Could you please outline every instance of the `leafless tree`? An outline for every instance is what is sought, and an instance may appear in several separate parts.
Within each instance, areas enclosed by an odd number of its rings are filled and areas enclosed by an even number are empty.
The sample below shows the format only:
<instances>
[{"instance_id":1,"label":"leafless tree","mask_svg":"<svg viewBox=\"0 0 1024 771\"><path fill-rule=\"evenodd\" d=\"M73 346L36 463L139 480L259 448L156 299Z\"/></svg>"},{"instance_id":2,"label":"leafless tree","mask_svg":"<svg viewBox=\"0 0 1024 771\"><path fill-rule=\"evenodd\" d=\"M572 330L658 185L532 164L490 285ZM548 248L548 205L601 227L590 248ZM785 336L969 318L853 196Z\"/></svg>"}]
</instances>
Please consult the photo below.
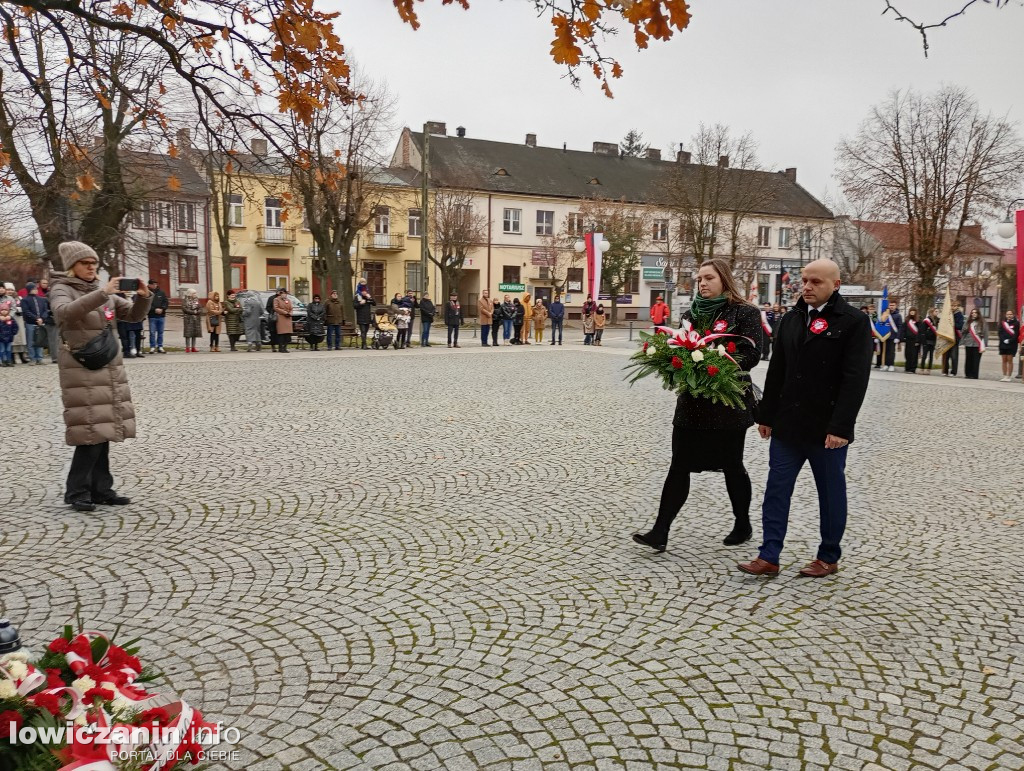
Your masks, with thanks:
<instances>
[{"instance_id":1,"label":"leafless tree","mask_svg":"<svg viewBox=\"0 0 1024 771\"><path fill-rule=\"evenodd\" d=\"M632 282L639 269L641 258L641 249L650 237L652 218L650 209L623 201L595 198L583 201L580 206L580 212L584 222L594 224L610 245L602 258L600 290L610 296L612 324L618 322L618 308L617 299Z\"/></svg>"},{"instance_id":2,"label":"leafless tree","mask_svg":"<svg viewBox=\"0 0 1024 771\"><path fill-rule=\"evenodd\" d=\"M429 239L431 243L427 258L441 270L442 282L440 298L447 298L453 287L457 290L465 261L472 249L487 242L488 217L474 210L474 198L472 192L453 188L438 188L431 198Z\"/></svg>"},{"instance_id":3,"label":"leafless tree","mask_svg":"<svg viewBox=\"0 0 1024 771\"><path fill-rule=\"evenodd\" d=\"M764 172L757 157L757 145L750 133L734 136L730 128L721 124L710 126L702 124L689 142L690 162L675 164L661 194L682 222L684 240L698 262L717 256L724 256L732 262L738 253L743 224L751 214L764 208L774 196L769 174Z\"/></svg>"},{"instance_id":4,"label":"leafless tree","mask_svg":"<svg viewBox=\"0 0 1024 771\"><path fill-rule=\"evenodd\" d=\"M569 270L579 267L585 259L583 254L575 250L575 243L582 238L582 234L571 228L568 219L559 232L548 236L541 236L539 240L547 257L548 276L552 283L554 292L560 294L565 293Z\"/></svg>"},{"instance_id":5,"label":"leafless tree","mask_svg":"<svg viewBox=\"0 0 1024 771\"><path fill-rule=\"evenodd\" d=\"M981 113L975 100L963 88L947 87L925 96L911 91L892 93L885 102L873 108L855 137L842 140L838 148L837 173L844 195L856 206L862 206L890 220L909 223L909 247L907 256L919 275L917 307L926 307L933 303L936 275L959 249L964 226L971 220L984 218L1000 211L1011 192L1018 189L1024 170L1024 147L1014 127L1004 119Z\"/></svg>"}]
</instances>

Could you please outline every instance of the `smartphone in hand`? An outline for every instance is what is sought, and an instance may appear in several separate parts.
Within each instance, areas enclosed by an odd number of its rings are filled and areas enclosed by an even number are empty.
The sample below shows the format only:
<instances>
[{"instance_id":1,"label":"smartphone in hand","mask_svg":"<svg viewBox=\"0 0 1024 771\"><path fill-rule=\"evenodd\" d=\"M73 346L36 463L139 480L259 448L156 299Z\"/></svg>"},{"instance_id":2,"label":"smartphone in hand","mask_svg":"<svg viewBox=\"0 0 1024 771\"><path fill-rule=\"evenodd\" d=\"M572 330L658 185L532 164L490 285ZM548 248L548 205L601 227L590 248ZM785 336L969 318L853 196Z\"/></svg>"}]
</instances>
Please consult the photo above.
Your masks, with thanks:
<instances>
[{"instance_id":1,"label":"smartphone in hand","mask_svg":"<svg viewBox=\"0 0 1024 771\"><path fill-rule=\"evenodd\" d=\"M120 278L118 285L119 291L124 292L136 292L139 288L139 280L136 278Z\"/></svg>"}]
</instances>

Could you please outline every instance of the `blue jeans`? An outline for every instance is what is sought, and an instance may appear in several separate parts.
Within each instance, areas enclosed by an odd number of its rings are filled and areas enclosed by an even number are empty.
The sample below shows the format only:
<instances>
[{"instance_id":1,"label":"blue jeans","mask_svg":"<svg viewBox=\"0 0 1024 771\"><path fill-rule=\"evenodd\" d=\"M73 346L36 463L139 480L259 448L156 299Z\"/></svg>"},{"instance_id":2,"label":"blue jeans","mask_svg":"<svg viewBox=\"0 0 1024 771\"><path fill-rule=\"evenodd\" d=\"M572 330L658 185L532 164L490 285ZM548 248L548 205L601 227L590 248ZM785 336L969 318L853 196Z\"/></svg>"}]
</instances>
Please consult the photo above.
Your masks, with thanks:
<instances>
[{"instance_id":1,"label":"blue jeans","mask_svg":"<svg viewBox=\"0 0 1024 771\"><path fill-rule=\"evenodd\" d=\"M513 319L503 319L503 338L506 342L512 337L513 325Z\"/></svg>"},{"instance_id":2,"label":"blue jeans","mask_svg":"<svg viewBox=\"0 0 1024 771\"><path fill-rule=\"evenodd\" d=\"M150 348L163 348L163 337L166 319L163 315L159 317L151 317L148 319L149 323L149 330Z\"/></svg>"},{"instance_id":3,"label":"blue jeans","mask_svg":"<svg viewBox=\"0 0 1024 771\"><path fill-rule=\"evenodd\" d=\"M480 325L480 329L482 346L488 346L488 338L491 326L488 322ZM498 341L494 340L495 344Z\"/></svg>"},{"instance_id":4,"label":"blue jeans","mask_svg":"<svg viewBox=\"0 0 1024 771\"><path fill-rule=\"evenodd\" d=\"M552 338L552 343L556 342L556 329L557 331L557 342L562 343L563 319L558 319L552 318L551 321Z\"/></svg>"},{"instance_id":5,"label":"blue jeans","mask_svg":"<svg viewBox=\"0 0 1024 771\"><path fill-rule=\"evenodd\" d=\"M26 333L27 351L32 362L42 361L44 354L44 346L35 346L33 343L35 336L35 332L37 325L34 324L30 325L26 324Z\"/></svg>"},{"instance_id":6,"label":"blue jeans","mask_svg":"<svg viewBox=\"0 0 1024 771\"><path fill-rule=\"evenodd\" d=\"M329 324L327 327L326 343L327 349L340 348L341 342L341 325Z\"/></svg>"},{"instance_id":7,"label":"blue jeans","mask_svg":"<svg viewBox=\"0 0 1024 771\"><path fill-rule=\"evenodd\" d=\"M771 438L769 454L769 473L762 506L763 542L760 548L759 558L778 565L787 529L792 495L797 477L805 462L809 462L818 492L821 541L816 558L829 563L839 562L841 554L840 542L844 533L847 519L847 500L845 470L848 446L836 449L827 449L821 444Z\"/></svg>"},{"instance_id":8,"label":"blue jeans","mask_svg":"<svg viewBox=\"0 0 1024 771\"><path fill-rule=\"evenodd\" d=\"M421 346L429 343L429 336L432 322L423 321L421 325L421 336L420 338Z\"/></svg>"},{"instance_id":9,"label":"blue jeans","mask_svg":"<svg viewBox=\"0 0 1024 771\"><path fill-rule=\"evenodd\" d=\"M0 342L0 361L7 362L13 362L13 344L10 342Z\"/></svg>"}]
</instances>

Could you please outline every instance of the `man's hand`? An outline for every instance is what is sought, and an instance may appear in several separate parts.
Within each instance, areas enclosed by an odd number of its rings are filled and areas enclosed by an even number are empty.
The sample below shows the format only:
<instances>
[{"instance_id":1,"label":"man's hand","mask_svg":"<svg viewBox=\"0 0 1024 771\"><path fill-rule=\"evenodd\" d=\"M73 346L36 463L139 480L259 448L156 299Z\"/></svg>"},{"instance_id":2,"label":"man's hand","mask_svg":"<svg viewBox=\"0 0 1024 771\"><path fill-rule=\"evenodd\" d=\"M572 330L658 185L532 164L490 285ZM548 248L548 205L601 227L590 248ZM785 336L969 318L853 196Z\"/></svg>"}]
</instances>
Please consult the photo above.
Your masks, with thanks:
<instances>
[{"instance_id":1,"label":"man's hand","mask_svg":"<svg viewBox=\"0 0 1024 771\"><path fill-rule=\"evenodd\" d=\"M136 291L137 295L144 298L149 297L151 293L144 279L138 279L138 287L139 287Z\"/></svg>"},{"instance_id":2,"label":"man's hand","mask_svg":"<svg viewBox=\"0 0 1024 771\"><path fill-rule=\"evenodd\" d=\"M156 310L155 308L155 313L159 315L163 314L163 312L164 312L162 308L157 308Z\"/></svg>"},{"instance_id":3,"label":"man's hand","mask_svg":"<svg viewBox=\"0 0 1024 771\"><path fill-rule=\"evenodd\" d=\"M831 434L826 436L825 445L825 449L837 449L845 446L849 443L848 440Z\"/></svg>"},{"instance_id":4,"label":"man's hand","mask_svg":"<svg viewBox=\"0 0 1024 771\"><path fill-rule=\"evenodd\" d=\"M772 428L769 426L758 424L758 433L762 439L769 439L772 434Z\"/></svg>"}]
</instances>

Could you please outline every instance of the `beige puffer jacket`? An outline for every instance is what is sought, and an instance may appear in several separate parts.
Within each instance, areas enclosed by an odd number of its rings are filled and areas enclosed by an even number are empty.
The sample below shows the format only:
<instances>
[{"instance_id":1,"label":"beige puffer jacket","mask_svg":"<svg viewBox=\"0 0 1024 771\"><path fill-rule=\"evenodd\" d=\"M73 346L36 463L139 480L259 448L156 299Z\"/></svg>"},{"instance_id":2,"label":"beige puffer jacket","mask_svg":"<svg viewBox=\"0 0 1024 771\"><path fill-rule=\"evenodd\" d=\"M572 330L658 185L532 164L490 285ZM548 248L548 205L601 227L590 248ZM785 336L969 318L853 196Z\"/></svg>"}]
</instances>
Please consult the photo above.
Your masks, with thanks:
<instances>
[{"instance_id":1,"label":"beige puffer jacket","mask_svg":"<svg viewBox=\"0 0 1024 771\"><path fill-rule=\"evenodd\" d=\"M66 428L66 443L72 446L100 444L109 441L122 441L136 436L135 415L121 353L106 367L89 371L74 359L64 343L77 351L116 319L132 322L143 321L147 315L151 299L136 295L134 302L115 296L108 296L97 281L89 283L69 274L56 277L52 282L48 297L62 340L58 355L59 374Z\"/></svg>"}]
</instances>

